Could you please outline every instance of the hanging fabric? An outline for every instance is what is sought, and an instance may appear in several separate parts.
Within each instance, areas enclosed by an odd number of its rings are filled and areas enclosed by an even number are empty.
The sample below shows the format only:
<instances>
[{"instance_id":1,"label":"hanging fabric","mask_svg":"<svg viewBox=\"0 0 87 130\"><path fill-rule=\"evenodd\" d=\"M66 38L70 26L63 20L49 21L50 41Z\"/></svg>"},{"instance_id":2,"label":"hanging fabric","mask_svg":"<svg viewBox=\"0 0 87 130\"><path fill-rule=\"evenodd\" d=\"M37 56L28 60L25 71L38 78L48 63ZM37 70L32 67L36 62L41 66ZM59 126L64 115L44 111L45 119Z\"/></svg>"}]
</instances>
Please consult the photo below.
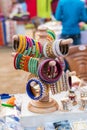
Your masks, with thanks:
<instances>
[{"instance_id":1,"label":"hanging fabric","mask_svg":"<svg viewBox=\"0 0 87 130\"><path fill-rule=\"evenodd\" d=\"M43 18L51 18L51 1L53 0L46 0L40 1L42 0L37 0L37 16Z\"/></svg>"},{"instance_id":2,"label":"hanging fabric","mask_svg":"<svg viewBox=\"0 0 87 130\"><path fill-rule=\"evenodd\" d=\"M25 0L27 6L27 10L30 14L30 18L32 18L36 16L37 14L36 4L36 0ZM40 2L41 2L41 1L40 0Z\"/></svg>"}]
</instances>

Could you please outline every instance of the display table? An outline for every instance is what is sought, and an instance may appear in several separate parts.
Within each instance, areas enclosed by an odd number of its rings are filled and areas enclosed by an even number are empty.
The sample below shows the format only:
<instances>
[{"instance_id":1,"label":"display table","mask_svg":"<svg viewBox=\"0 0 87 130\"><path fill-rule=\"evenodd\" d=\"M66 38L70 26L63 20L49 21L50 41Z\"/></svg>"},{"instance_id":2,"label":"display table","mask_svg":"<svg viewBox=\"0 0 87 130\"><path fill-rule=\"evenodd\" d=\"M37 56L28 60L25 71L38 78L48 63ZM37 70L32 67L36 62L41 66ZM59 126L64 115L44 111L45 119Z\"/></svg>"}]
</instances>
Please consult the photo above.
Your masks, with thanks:
<instances>
[{"instance_id":1,"label":"display table","mask_svg":"<svg viewBox=\"0 0 87 130\"><path fill-rule=\"evenodd\" d=\"M80 105L73 106L71 111L63 112L65 111L60 111L61 107L61 103L60 100L67 95L67 92L63 92L61 93L56 95L52 97L51 95L51 97L55 99L58 103L60 107L59 106L59 110L58 110L55 112L54 112L47 114L38 114L30 112L27 108L28 108L28 104L30 100L28 96L25 94L25 97L24 95L22 104L21 117L21 121L20 119L22 126L27 127L31 127L44 126L45 123L49 122L53 122L63 120L67 120L65 119L73 121L74 120L86 120L87 118L87 113L86 109L85 111L82 111L79 109ZM79 98L79 94L77 91L78 96Z\"/></svg>"}]
</instances>

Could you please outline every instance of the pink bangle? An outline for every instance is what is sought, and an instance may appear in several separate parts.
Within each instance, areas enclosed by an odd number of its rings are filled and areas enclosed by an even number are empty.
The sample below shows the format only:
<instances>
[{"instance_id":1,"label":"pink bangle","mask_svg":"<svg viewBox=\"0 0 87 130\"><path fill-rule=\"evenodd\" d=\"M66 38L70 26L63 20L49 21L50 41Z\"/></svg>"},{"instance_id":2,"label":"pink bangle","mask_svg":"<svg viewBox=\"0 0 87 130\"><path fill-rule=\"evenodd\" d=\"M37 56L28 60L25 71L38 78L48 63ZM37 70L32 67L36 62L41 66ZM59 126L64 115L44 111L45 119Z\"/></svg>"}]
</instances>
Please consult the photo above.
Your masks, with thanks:
<instances>
[{"instance_id":1,"label":"pink bangle","mask_svg":"<svg viewBox=\"0 0 87 130\"><path fill-rule=\"evenodd\" d=\"M41 52L43 52L42 50L42 46L39 41L38 43L40 51L40 54L44 54Z\"/></svg>"}]
</instances>

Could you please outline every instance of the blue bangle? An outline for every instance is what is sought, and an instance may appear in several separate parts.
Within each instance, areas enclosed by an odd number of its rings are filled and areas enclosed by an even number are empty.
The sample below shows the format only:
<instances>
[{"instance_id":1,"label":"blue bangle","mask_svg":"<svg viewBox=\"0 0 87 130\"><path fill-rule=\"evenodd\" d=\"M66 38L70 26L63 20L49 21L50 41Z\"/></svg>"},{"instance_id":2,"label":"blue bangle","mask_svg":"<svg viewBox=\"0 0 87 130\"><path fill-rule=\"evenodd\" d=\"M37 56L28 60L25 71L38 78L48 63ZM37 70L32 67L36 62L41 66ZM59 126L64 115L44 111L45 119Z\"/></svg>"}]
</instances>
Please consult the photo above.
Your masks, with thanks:
<instances>
[{"instance_id":1,"label":"blue bangle","mask_svg":"<svg viewBox=\"0 0 87 130\"><path fill-rule=\"evenodd\" d=\"M26 90L29 97L34 100L40 100L43 96L43 94L44 88L41 82L37 79L30 79L27 84L26 86ZM31 82L37 82L35 83L39 84L40 88L40 96L36 97L34 96L31 90L31 85L30 87Z\"/></svg>"}]
</instances>

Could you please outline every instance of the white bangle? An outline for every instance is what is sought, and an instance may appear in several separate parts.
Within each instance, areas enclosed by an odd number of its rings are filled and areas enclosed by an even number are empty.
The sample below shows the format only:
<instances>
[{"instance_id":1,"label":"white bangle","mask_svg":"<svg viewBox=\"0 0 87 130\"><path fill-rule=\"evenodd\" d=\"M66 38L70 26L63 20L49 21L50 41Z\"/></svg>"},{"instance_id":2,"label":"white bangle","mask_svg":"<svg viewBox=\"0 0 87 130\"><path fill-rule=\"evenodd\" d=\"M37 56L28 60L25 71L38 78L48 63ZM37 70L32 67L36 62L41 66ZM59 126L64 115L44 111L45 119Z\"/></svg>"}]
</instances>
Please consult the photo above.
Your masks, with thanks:
<instances>
[{"instance_id":1,"label":"white bangle","mask_svg":"<svg viewBox=\"0 0 87 130\"><path fill-rule=\"evenodd\" d=\"M46 47L48 43L45 43L43 47L43 54L47 59L48 57L46 53Z\"/></svg>"},{"instance_id":2,"label":"white bangle","mask_svg":"<svg viewBox=\"0 0 87 130\"><path fill-rule=\"evenodd\" d=\"M61 52L60 47L60 46L62 39L58 40L56 42L56 48L55 48L58 55L63 57L67 55L67 53L65 54ZM62 45L61 44L61 46L62 46ZM66 48L65 47L65 49L66 49Z\"/></svg>"},{"instance_id":3,"label":"white bangle","mask_svg":"<svg viewBox=\"0 0 87 130\"><path fill-rule=\"evenodd\" d=\"M52 45L52 49L55 56L58 57L57 53L55 47L56 49L56 41L54 41Z\"/></svg>"}]
</instances>

